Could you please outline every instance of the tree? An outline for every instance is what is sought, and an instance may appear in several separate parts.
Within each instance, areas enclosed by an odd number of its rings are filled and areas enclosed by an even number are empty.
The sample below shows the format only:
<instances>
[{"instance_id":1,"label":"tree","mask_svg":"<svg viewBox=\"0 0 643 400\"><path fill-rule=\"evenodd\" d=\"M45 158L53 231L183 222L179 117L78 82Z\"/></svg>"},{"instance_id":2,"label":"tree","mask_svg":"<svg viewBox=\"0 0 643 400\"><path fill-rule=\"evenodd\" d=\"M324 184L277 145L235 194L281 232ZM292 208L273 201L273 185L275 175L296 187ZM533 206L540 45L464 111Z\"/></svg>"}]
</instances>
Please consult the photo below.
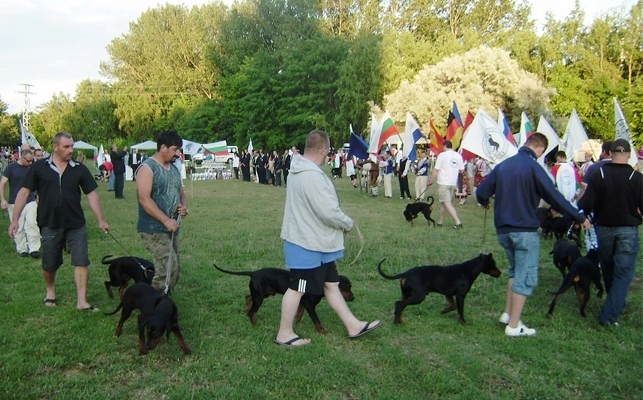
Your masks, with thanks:
<instances>
[{"instance_id":1,"label":"tree","mask_svg":"<svg viewBox=\"0 0 643 400\"><path fill-rule=\"evenodd\" d=\"M396 121L403 122L407 111L414 113L423 123L432 118L438 122L446 120L452 101L456 101L461 110L475 110L482 108L490 114L495 115L499 107L505 110L509 119L519 121L521 112L525 111L530 114L537 115L544 113L548 108L549 99L555 94L554 89L546 86L533 74L522 70L516 61L511 59L508 52L497 48L488 48L483 46L459 55L449 57L432 66L427 66L420 71L411 82L407 81L403 82L399 89L385 98L386 108Z\"/></svg>"},{"instance_id":2,"label":"tree","mask_svg":"<svg viewBox=\"0 0 643 400\"><path fill-rule=\"evenodd\" d=\"M0 97L0 143L7 145L13 145L18 141L20 137L20 133L18 127L18 115L11 116L7 113L8 105L2 101Z\"/></svg>"}]
</instances>

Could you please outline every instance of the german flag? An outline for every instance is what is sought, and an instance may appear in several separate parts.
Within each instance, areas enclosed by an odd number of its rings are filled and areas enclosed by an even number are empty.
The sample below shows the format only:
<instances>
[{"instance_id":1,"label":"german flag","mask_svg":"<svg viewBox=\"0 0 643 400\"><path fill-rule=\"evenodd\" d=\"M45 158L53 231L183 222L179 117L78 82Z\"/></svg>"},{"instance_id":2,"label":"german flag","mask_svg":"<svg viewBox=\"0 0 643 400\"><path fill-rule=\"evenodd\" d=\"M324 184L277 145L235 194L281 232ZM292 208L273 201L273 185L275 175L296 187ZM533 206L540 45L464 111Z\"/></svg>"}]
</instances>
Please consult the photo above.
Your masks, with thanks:
<instances>
[{"instance_id":1,"label":"german flag","mask_svg":"<svg viewBox=\"0 0 643 400\"><path fill-rule=\"evenodd\" d=\"M447 122L447 132L446 139L451 141L453 145L453 150L457 150L459 147L462 140L464 130L461 124L455 116L452 111L449 111L449 116Z\"/></svg>"}]
</instances>

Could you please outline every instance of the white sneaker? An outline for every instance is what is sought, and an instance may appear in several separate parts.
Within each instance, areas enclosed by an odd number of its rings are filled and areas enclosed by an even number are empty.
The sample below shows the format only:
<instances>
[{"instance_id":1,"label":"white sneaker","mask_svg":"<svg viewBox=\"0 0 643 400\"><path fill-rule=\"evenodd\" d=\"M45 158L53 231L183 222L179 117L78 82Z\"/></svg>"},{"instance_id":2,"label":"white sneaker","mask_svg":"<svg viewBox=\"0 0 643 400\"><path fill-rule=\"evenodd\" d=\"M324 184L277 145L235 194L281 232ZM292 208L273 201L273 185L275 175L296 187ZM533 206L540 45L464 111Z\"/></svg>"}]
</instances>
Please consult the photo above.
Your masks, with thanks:
<instances>
[{"instance_id":1,"label":"white sneaker","mask_svg":"<svg viewBox=\"0 0 643 400\"><path fill-rule=\"evenodd\" d=\"M506 325L508 324L510 319L510 315L508 313L504 312L500 315L499 322Z\"/></svg>"},{"instance_id":2,"label":"white sneaker","mask_svg":"<svg viewBox=\"0 0 643 400\"><path fill-rule=\"evenodd\" d=\"M505 329L505 333L506 335L511 337L526 336L532 336L536 335L536 330L528 327L521 323L515 328L511 328L508 324Z\"/></svg>"}]
</instances>

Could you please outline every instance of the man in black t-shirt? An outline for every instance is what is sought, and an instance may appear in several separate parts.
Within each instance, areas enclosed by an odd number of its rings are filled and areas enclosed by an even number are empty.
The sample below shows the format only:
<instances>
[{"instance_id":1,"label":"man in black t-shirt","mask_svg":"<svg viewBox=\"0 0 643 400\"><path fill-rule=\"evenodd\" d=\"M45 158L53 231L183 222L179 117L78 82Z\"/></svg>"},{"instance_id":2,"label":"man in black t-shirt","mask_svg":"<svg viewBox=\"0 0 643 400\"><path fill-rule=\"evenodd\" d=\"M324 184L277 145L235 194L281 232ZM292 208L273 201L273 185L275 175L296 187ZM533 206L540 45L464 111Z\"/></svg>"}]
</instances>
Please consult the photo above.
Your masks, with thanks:
<instances>
[{"instance_id":1,"label":"man in black t-shirt","mask_svg":"<svg viewBox=\"0 0 643 400\"><path fill-rule=\"evenodd\" d=\"M8 231L10 237L14 239L19 227L19 217L32 191L37 191L39 196L37 221L42 234L42 263L47 293L43 303L47 306L52 307L57 305L55 289L55 279L57 271L63 262L63 247L67 242L71 255L71 263L75 267L74 274L77 290L77 301L76 308L80 310L99 311L87 301L88 266L89 262L86 223L81 203L81 190L87 197L88 202L99 222L99 227L107 233L110 227L105 220L97 191L98 186L90 172L85 165L72 161L74 140L68 132L60 132L53 138L53 152L50 157L34 163L25 177L21 188L16 197L12 221Z\"/></svg>"},{"instance_id":2,"label":"man in black t-shirt","mask_svg":"<svg viewBox=\"0 0 643 400\"><path fill-rule=\"evenodd\" d=\"M23 181L30 168L34 160L33 152L28 148L27 150L21 150L21 155L18 161L7 166L3 172L0 181L0 205L2 209L7 209L9 214L10 221L12 221L14 205L17 194L22 187ZM37 224L37 206L35 193L31 192L27 199L27 203L19 218L19 229L15 237L16 248L18 253L23 257L30 256L34 258L40 258L40 233ZM9 201L7 202L5 198L5 186L8 181L10 189Z\"/></svg>"}]
</instances>

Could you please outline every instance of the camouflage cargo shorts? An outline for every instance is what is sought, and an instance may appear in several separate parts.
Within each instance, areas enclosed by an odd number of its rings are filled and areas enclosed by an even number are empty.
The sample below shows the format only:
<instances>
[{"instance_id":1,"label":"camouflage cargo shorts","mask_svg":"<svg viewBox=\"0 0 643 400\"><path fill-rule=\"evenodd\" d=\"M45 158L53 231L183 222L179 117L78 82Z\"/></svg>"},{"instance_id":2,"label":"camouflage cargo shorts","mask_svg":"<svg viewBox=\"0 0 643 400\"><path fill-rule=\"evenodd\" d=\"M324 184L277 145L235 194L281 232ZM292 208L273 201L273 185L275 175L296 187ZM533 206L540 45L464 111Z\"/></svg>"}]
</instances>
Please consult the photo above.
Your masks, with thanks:
<instances>
[{"instance_id":1,"label":"camouflage cargo shorts","mask_svg":"<svg viewBox=\"0 0 643 400\"><path fill-rule=\"evenodd\" d=\"M163 289L165 287L168 265L168 260L170 256L170 245L172 240L172 236L168 234L162 233L149 234L140 232L140 236L146 249L151 253L155 267L155 274L152 283L155 287ZM178 283L180 274L179 245L179 236L175 234L173 244L173 249L171 253L170 272L170 278L168 284L170 289L174 287Z\"/></svg>"}]
</instances>

